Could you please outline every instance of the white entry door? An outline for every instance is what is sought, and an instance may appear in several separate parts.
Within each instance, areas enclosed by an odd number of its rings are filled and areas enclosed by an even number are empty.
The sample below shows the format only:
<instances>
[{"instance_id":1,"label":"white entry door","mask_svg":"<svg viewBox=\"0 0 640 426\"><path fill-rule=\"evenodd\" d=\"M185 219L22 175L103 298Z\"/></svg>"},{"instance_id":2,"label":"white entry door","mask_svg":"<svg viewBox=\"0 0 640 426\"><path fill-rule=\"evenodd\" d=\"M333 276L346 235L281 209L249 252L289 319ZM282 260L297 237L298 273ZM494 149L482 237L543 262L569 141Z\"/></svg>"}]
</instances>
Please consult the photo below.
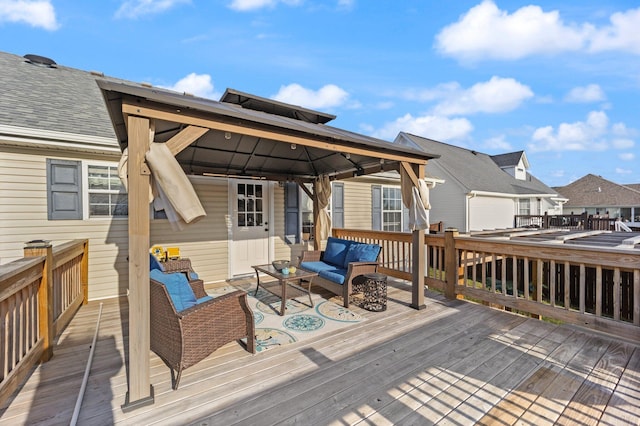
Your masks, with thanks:
<instances>
[{"instance_id":1,"label":"white entry door","mask_svg":"<svg viewBox=\"0 0 640 426\"><path fill-rule=\"evenodd\" d=\"M250 180L230 180L230 194L232 194L232 243L231 272L234 276L255 272L250 266L269 263L269 188L266 182Z\"/></svg>"}]
</instances>

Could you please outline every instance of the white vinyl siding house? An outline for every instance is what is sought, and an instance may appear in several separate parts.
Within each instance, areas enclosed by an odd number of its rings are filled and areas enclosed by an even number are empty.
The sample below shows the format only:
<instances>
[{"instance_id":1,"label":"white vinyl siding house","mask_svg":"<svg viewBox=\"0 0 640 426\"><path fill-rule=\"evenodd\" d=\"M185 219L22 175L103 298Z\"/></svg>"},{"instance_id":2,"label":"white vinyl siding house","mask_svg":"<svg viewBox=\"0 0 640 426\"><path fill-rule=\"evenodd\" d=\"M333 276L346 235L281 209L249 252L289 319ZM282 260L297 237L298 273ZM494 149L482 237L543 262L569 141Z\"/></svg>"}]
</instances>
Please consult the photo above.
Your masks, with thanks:
<instances>
[{"instance_id":1,"label":"white vinyl siding house","mask_svg":"<svg viewBox=\"0 0 640 426\"><path fill-rule=\"evenodd\" d=\"M428 176L441 179L445 183L436 186L431 192L430 197L432 207L429 218L432 223L442 221L444 228L453 227L462 232L511 228L514 224L514 216L518 214L561 214L564 200L556 191L541 182L527 172L529 165L526 155L523 151L493 156L402 132L396 137L396 143L419 146L426 152L440 156L428 162L425 171ZM531 213L520 213L527 210Z\"/></svg>"},{"instance_id":2,"label":"white vinyl siding house","mask_svg":"<svg viewBox=\"0 0 640 426\"><path fill-rule=\"evenodd\" d=\"M507 228L511 227L516 213L516 202L511 198L505 198L485 196L476 196L469 199L468 212L469 210L469 229L477 231L480 230ZM509 227L504 225L509 223Z\"/></svg>"}]
</instances>

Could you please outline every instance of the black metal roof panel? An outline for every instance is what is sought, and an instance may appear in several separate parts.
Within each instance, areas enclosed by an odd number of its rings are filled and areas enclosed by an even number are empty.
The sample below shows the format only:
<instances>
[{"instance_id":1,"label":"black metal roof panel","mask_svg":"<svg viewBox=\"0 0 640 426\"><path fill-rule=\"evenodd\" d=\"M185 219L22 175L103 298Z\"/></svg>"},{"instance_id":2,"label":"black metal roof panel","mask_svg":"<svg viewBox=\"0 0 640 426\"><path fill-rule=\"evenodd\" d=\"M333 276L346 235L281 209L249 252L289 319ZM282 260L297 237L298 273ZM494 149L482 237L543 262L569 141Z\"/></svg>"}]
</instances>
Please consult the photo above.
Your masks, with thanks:
<instances>
[{"instance_id":1,"label":"black metal roof panel","mask_svg":"<svg viewBox=\"0 0 640 426\"><path fill-rule=\"evenodd\" d=\"M325 113L261 97L251 94L228 88L219 101L235 104L247 109L255 110L317 124L325 124L337 117L334 115Z\"/></svg>"}]
</instances>

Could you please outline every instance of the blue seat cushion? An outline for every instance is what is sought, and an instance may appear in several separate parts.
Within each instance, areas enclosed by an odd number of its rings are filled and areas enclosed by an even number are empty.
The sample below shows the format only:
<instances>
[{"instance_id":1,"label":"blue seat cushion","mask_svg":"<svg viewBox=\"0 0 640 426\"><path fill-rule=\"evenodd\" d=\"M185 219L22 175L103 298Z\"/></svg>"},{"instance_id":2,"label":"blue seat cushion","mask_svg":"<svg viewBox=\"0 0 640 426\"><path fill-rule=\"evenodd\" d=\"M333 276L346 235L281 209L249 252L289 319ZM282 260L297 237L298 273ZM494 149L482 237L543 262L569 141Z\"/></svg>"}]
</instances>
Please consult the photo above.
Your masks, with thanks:
<instances>
[{"instance_id":1,"label":"blue seat cushion","mask_svg":"<svg viewBox=\"0 0 640 426\"><path fill-rule=\"evenodd\" d=\"M319 276L333 282L340 284L344 284L345 278L347 271L346 269L336 268L329 269L323 270L318 272Z\"/></svg>"},{"instance_id":2,"label":"blue seat cushion","mask_svg":"<svg viewBox=\"0 0 640 426\"><path fill-rule=\"evenodd\" d=\"M346 255L349 247L353 242L349 240L346 240L333 237L329 237L323 254L322 260L327 263L340 267L344 265Z\"/></svg>"},{"instance_id":3,"label":"blue seat cushion","mask_svg":"<svg viewBox=\"0 0 640 426\"><path fill-rule=\"evenodd\" d=\"M198 302L192 289L186 277L183 273L164 273L156 269L150 271L150 278L165 285L172 302L177 312L187 309L197 304Z\"/></svg>"},{"instance_id":4,"label":"blue seat cushion","mask_svg":"<svg viewBox=\"0 0 640 426\"><path fill-rule=\"evenodd\" d=\"M213 299L213 297L211 296L204 296L202 297L197 299L197 304L199 304Z\"/></svg>"},{"instance_id":5,"label":"blue seat cushion","mask_svg":"<svg viewBox=\"0 0 640 426\"><path fill-rule=\"evenodd\" d=\"M348 269L348 264L351 262L373 262L377 260L380 250L380 246L376 244L355 243L350 245L346 254L344 263L344 267Z\"/></svg>"},{"instance_id":6,"label":"blue seat cushion","mask_svg":"<svg viewBox=\"0 0 640 426\"><path fill-rule=\"evenodd\" d=\"M330 270L335 269L335 266L326 263L322 261L314 261L310 262L303 262L299 265L304 269L314 272L318 273L323 270Z\"/></svg>"}]
</instances>

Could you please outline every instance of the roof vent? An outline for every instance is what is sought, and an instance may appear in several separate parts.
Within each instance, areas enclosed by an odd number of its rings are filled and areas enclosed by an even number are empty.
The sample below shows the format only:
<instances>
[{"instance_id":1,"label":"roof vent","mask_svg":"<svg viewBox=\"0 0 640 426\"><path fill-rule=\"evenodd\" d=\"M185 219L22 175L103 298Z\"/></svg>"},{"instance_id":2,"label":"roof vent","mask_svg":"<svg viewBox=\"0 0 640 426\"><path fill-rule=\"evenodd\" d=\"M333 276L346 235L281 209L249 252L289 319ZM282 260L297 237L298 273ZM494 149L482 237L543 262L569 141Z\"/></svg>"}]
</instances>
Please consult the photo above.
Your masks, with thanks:
<instances>
[{"instance_id":1,"label":"roof vent","mask_svg":"<svg viewBox=\"0 0 640 426\"><path fill-rule=\"evenodd\" d=\"M32 54L23 55L27 63L31 63L32 64L49 68L56 68L56 62L49 58L37 55Z\"/></svg>"}]
</instances>

